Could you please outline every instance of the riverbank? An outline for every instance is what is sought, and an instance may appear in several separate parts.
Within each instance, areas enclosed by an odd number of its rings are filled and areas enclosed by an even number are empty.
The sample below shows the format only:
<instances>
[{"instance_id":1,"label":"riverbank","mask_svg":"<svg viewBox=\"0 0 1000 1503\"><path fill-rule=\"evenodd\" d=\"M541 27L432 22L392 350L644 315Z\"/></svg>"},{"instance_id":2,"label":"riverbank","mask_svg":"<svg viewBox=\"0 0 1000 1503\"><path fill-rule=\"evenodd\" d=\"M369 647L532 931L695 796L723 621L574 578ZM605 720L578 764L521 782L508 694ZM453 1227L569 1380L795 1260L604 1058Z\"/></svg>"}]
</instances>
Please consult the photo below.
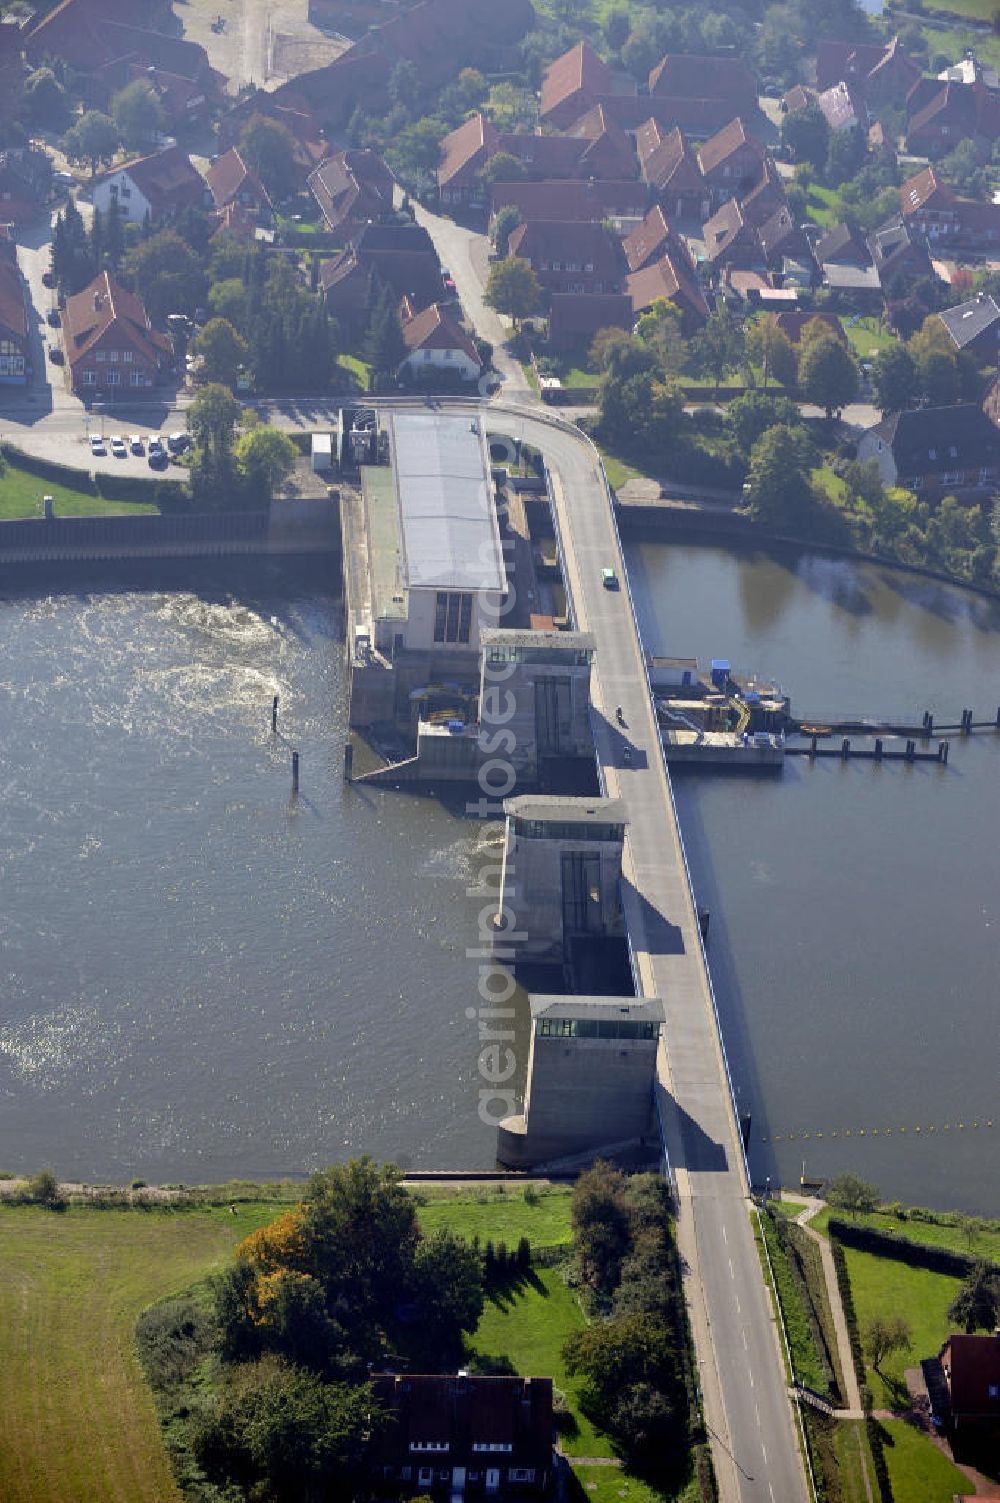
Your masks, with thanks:
<instances>
[{"instance_id":1,"label":"riverbank","mask_svg":"<svg viewBox=\"0 0 1000 1503\"><path fill-rule=\"evenodd\" d=\"M869 552L849 545L775 531L762 526L733 507L693 499L650 498L647 494L635 499L616 493L616 513L623 539L632 542L703 542L717 546L736 541L745 546L792 550L799 554L814 554L875 565L957 587L989 600L1000 601L1000 588L989 585L927 565L911 563L890 555Z\"/></svg>"}]
</instances>

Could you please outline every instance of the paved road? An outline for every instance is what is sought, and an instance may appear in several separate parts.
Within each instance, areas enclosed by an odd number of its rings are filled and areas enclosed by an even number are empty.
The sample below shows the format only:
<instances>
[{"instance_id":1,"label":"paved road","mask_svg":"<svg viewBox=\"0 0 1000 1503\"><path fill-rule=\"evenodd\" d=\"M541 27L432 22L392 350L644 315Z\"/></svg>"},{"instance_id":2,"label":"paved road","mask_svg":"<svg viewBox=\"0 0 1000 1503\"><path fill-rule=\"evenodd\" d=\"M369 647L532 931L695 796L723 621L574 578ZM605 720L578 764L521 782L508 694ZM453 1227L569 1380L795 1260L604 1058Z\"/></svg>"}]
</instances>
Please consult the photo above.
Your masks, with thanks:
<instances>
[{"instance_id":1,"label":"paved road","mask_svg":"<svg viewBox=\"0 0 1000 1503\"><path fill-rule=\"evenodd\" d=\"M579 435L538 417L522 414L509 420L517 435L542 449L552 473L569 583L580 627L595 634L597 645L593 691L599 753L608 793L625 799L629 820L624 869L624 905L640 991L662 999L666 1012L665 1045L659 1060L659 1105L680 1205L679 1240L689 1271L686 1283L703 1393L722 1498L749 1503L800 1503L808 1497L773 1319L752 1234L749 1190L670 784L662 757L634 618L627 592L603 589L600 571L609 564L625 577L610 506L593 448ZM615 724L615 706L622 705L629 730L622 734ZM631 766L623 765L624 745L632 746Z\"/></svg>"}]
</instances>

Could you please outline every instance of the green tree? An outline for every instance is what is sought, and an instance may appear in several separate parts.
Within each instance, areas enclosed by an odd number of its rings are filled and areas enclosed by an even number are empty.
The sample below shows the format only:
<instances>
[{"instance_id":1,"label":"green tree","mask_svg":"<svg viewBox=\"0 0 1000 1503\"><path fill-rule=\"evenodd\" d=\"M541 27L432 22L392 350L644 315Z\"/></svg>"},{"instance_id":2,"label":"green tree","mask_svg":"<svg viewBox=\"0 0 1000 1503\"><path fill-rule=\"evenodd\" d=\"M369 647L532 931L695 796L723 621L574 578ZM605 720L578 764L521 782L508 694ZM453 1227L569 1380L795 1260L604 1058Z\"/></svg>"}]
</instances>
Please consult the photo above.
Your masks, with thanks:
<instances>
[{"instance_id":1,"label":"green tree","mask_svg":"<svg viewBox=\"0 0 1000 1503\"><path fill-rule=\"evenodd\" d=\"M229 1375L220 1399L209 1407L193 1433L193 1451L198 1462L212 1481L228 1489L232 1481L245 1484L248 1494L282 1503L300 1503L307 1499L351 1497L360 1472L367 1434L383 1420L367 1386L331 1385L271 1354L257 1362L239 1366Z\"/></svg>"},{"instance_id":2,"label":"green tree","mask_svg":"<svg viewBox=\"0 0 1000 1503\"><path fill-rule=\"evenodd\" d=\"M797 405L786 397L773 395L760 391L750 391L730 402L726 410L725 422L731 431L742 454L748 457L756 441L770 428L780 424L792 428L801 425L801 417Z\"/></svg>"},{"instance_id":3,"label":"green tree","mask_svg":"<svg viewBox=\"0 0 1000 1503\"><path fill-rule=\"evenodd\" d=\"M831 132L825 167L826 182L831 186L836 187L853 177L863 163L867 147L867 139L863 130L858 126L853 126L846 129Z\"/></svg>"},{"instance_id":4,"label":"green tree","mask_svg":"<svg viewBox=\"0 0 1000 1503\"><path fill-rule=\"evenodd\" d=\"M958 398L960 385L959 367L954 353L930 348L917 364L918 378L924 395L932 406L952 405Z\"/></svg>"},{"instance_id":5,"label":"green tree","mask_svg":"<svg viewBox=\"0 0 1000 1503\"><path fill-rule=\"evenodd\" d=\"M92 178L96 174L98 166L111 164L120 143L119 130L114 120L99 111L89 110L67 131L62 140L62 149L71 161L90 165Z\"/></svg>"},{"instance_id":6,"label":"green tree","mask_svg":"<svg viewBox=\"0 0 1000 1503\"><path fill-rule=\"evenodd\" d=\"M390 288L385 286L379 288L374 299L363 345L364 358L377 373L387 376L395 374L406 354L406 346L403 338L395 299Z\"/></svg>"},{"instance_id":7,"label":"green tree","mask_svg":"<svg viewBox=\"0 0 1000 1503\"><path fill-rule=\"evenodd\" d=\"M114 95L111 101L111 113L121 138L126 146L133 150L145 147L155 141L165 124L164 110L156 90L145 79L136 79Z\"/></svg>"},{"instance_id":8,"label":"green tree","mask_svg":"<svg viewBox=\"0 0 1000 1503\"><path fill-rule=\"evenodd\" d=\"M960 195L977 198L986 198L989 182L988 175L983 167L975 143L970 139L964 139L937 162L936 169L940 177L949 183Z\"/></svg>"},{"instance_id":9,"label":"green tree","mask_svg":"<svg viewBox=\"0 0 1000 1503\"><path fill-rule=\"evenodd\" d=\"M905 1319L899 1316L887 1317L877 1315L866 1321L862 1337L864 1352L873 1369L882 1376L881 1363L895 1352L908 1349L912 1341L911 1328Z\"/></svg>"},{"instance_id":10,"label":"green tree","mask_svg":"<svg viewBox=\"0 0 1000 1503\"><path fill-rule=\"evenodd\" d=\"M615 8L606 13L603 25L604 35L608 45L613 51L619 52L628 39L631 28L631 17L627 8Z\"/></svg>"},{"instance_id":11,"label":"green tree","mask_svg":"<svg viewBox=\"0 0 1000 1503\"><path fill-rule=\"evenodd\" d=\"M213 282L208 291L208 305L212 312L221 318L228 320L234 327L239 328L245 325L248 313L249 296L247 288L241 276L231 276Z\"/></svg>"},{"instance_id":12,"label":"green tree","mask_svg":"<svg viewBox=\"0 0 1000 1503\"><path fill-rule=\"evenodd\" d=\"M57 1178L51 1169L44 1168L38 1171L27 1180L27 1196L34 1202L52 1209L61 1208L65 1203Z\"/></svg>"},{"instance_id":13,"label":"green tree","mask_svg":"<svg viewBox=\"0 0 1000 1503\"><path fill-rule=\"evenodd\" d=\"M97 269L92 244L75 201L70 199L62 213L54 221L51 259L53 272L60 291L66 296L79 292L93 279Z\"/></svg>"},{"instance_id":14,"label":"green tree","mask_svg":"<svg viewBox=\"0 0 1000 1503\"><path fill-rule=\"evenodd\" d=\"M883 414L908 408L916 399L919 391L919 379L915 362L905 346L899 343L894 343L877 353L872 363L872 382L876 405Z\"/></svg>"},{"instance_id":15,"label":"green tree","mask_svg":"<svg viewBox=\"0 0 1000 1503\"><path fill-rule=\"evenodd\" d=\"M832 1180L826 1189L826 1200L836 1209L846 1211L854 1218L861 1213L868 1213L876 1209L880 1201L880 1192L875 1185L865 1181L853 1173L843 1173Z\"/></svg>"},{"instance_id":16,"label":"green tree","mask_svg":"<svg viewBox=\"0 0 1000 1503\"><path fill-rule=\"evenodd\" d=\"M578 1178L573 1192L571 1214L574 1242L581 1276L585 1283L603 1293L610 1293L619 1281L621 1264L630 1247L630 1214L626 1179L622 1173L606 1161L598 1160L593 1167Z\"/></svg>"},{"instance_id":17,"label":"green tree","mask_svg":"<svg viewBox=\"0 0 1000 1503\"><path fill-rule=\"evenodd\" d=\"M859 384L859 373L857 365L849 351L835 336L829 334L810 342L801 353L799 365L799 382L805 400L824 408L828 419L856 398Z\"/></svg>"},{"instance_id":18,"label":"green tree","mask_svg":"<svg viewBox=\"0 0 1000 1503\"><path fill-rule=\"evenodd\" d=\"M68 117L69 107L66 91L51 68L43 66L30 73L24 83L23 102L26 119L34 126L52 129L57 129L64 125Z\"/></svg>"},{"instance_id":19,"label":"green tree","mask_svg":"<svg viewBox=\"0 0 1000 1503\"><path fill-rule=\"evenodd\" d=\"M686 1437L684 1420L678 1414L676 1399L680 1397L680 1367L668 1326L639 1314L625 1317L595 1322L574 1334L565 1345L563 1354L567 1373L580 1379L581 1404L587 1416L613 1436L631 1460L649 1456L654 1447L661 1449L660 1463L684 1449Z\"/></svg>"},{"instance_id":20,"label":"green tree","mask_svg":"<svg viewBox=\"0 0 1000 1503\"><path fill-rule=\"evenodd\" d=\"M748 327L746 337L747 358L754 364L761 367L763 372L763 383L765 391L771 378L784 386L794 386L797 380L798 357L792 342L773 318L766 316L758 319Z\"/></svg>"},{"instance_id":21,"label":"green tree","mask_svg":"<svg viewBox=\"0 0 1000 1503\"><path fill-rule=\"evenodd\" d=\"M276 201L284 199L293 191L295 167L295 140L288 128L280 122L263 115L252 116L239 136L239 149L244 162L257 176L268 195Z\"/></svg>"},{"instance_id":22,"label":"green tree","mask_svg":"<svg viewBox=\"0 0 1000 1503\"><path fill-rule=\"evenodd\" d=\"M725 302L721 300L692 342L691 353L696 369L712 377L717 395L719 386L727 373L739 370L746 360L746 343L743 325L733 314Z\"/></svg>"},{"instance_id":23,"label":"green tree","mask_svg":"<svg viewBox=\"0 0 1000 1503\"><path fill-rule=\"evenodd\" d=\"M527 175L522 161L510 152L500 151L491 156L479 173L480 180L488 188L497 183L521 181Z\"/></svg>"},{"instance_id":24,"label":"green tree","mask_svg":"<svg viewBox=\"0 0 1000 1503\"><path fill-rule=\"evenodd\" d=\"M830 129L827 121L815 100L811 100L804 108L785 115L781 122L781 142L790 151L796 163L807 163L820 172L826 164L830 143Z\"/></svg>"},{"instance_id":25,"label":"green tree","mask_svg":"<svg viewBox=\"0 0 1000 1503\"><path fill-rule=\"evenodd\" d=\"M421 89L420 73L416 65L410 58L401 58L394 67L388 82L388 93L392 104L411 116L417 115Z\"/></svg>"},{"instance_id":26,"label":"green tree","mask_svg":"<svg viewBox=\"0 0 1000 1503\"><path fill-rule=\"evenodd\" d=\"M238 438L234 450L237 469L244 478L252 494L259 499L269 501L278 485L290 476L294 469L298 452L292 440L278 429L264 424L256 424Z\"/></svg>"},{"instance_id":27,"label":"green tree","mask_svg":"<svg viewBox=\"0 0 1000 1503\"><path fill-rule=\"evenodd\" d=\"M203 387L188 409L188 424L195 445L191 471L193 488L198 495L216 507L224 507L234 495L234 473L232 455L236 424L240 415L239 404L226 386L216 383Z\"/></svg>"},{"instance_id":28,"label":"green tree","mask_svg":"<svg viewBox=\"0 0 1000 1503\"><path fill-rule=\"evenodd\" d=\"M483 1261L479 1251L445 1228L417 1244L412 1271L412 1293L417 1309L417 1322L423 1347L439 1362L446 1353L459 1351L462 1332L470 1334L475 1330L484 1307Z\"/></svg>"},{"instance_id":29,"label":"green tree","mask_svg":"<svg viewBox=\"0 0 1000 1503\"><path fill-rule=\"evenodd\" d=\"M250 355L250 349L247 342L226 318L216 317L209 320L192 341L191 348L193 354L202 358L203 362L198 379L205 383L221 383L231 389L235 385L239 370L247 365Z\"/></svg>"},{"instance_id":30,"label":"green tree","mask_svg":"<svg viewBox=\"0 0 1000 1503\"><path fill-rule=\"evenodd\" d=\"M492 229L492 237L498 255L502 258L507 257L509 238L514 229L521 223L520 213L515 205L509 204L502 207L494 218Z\"/></svg>"},{"instance_id":31,"label":"green tree","mask_svg":"<svg viewBox=\"0 0 1000 1503\"><path fill-rule=\"evenodd\" d=\"M778 424L762 435L751 450L746 489L747 501L752 517L772 527L798 526L816 504L810 479L815 458L810 441L800 425L793 428Z\"/></svg>"},{"instance_id":32,"label":"green tree","mask_svg":"<svg viewBox=\"0 0 1000 1503\"><path fill-rule=\"evenodd\" d=\"M538 311L542 297L542 288L533 269L528 261L515 257L492 263L484 301L497 312L511 317L516 328L523 319Z\"/></svg>"},{"instance_id":33,"label":"green tree","mask_svg":"<svg viewBox=\"0 0 1000 1503\"><path fill-rule=\"evenodd\" d=\"M681 312L675 304L665 298L657 298L639 318L636 330L638 337L656 354L661 371L666 375L674 375L682 371L688 363L690 351L683 333Z\"/></svg>"},{"instance_id":34,"label":"green tree","mask_svg":"<svg viewBox=\"0 0 1000 1503\"><path fill-rule=\"evenodd\" d=\"M204 297L206 281L201 260L174 230L164 229L139 242L126 255L126 269L153 322L162 322L168 314L182 312L192 316Z\"/></svg>"},{"instance_id":35,"label":"green tree","mask_svg":"<svg viewBox=\"0 0 1000 1503\"><path fill-rule=\"evenodd\" d=\"M971 1334L980 1329L993 1330L1000 1322L1000 1271L988 1263L979 1261L967 1276L951 1304L948 1311L949 1319L960 1325L965 1333Z\"/></svg>"}]
</instances>

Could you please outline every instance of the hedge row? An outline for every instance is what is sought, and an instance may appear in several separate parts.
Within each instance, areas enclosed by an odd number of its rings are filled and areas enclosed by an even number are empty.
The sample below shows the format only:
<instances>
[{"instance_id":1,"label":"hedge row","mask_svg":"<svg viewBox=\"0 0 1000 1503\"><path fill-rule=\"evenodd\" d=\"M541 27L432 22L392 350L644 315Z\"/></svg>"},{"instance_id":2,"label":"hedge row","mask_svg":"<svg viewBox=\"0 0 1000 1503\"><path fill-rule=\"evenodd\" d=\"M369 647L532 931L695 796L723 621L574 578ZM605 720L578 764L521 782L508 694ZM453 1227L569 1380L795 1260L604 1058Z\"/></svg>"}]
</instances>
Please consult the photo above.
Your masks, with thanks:
<instances>
[{"instance_id":1,"label":"hedge row","mask_svg":"<svg viewBox=\"0 0 1000 1503\"><path fill-rule=\"evenodd\" d=\"M964 1279L980 1263L986 1260L948 1248L920 1243L893 1233L831 1217L829 1223L829 1235L848 1246L880 1256L892 1258L912 1266Z\"/></svg>"},{"instance_id":2,"label":"hedge row","mask_svg":"<svg viewBox=\"0 0 1000 1503\"><path fill-rule=\"evenodd\" d=\"M884 1452L884 1440L885 1432L881 1424L870 1415L865 1418L865 1426L877 1481L881 1503L895 1503L893 1490Z\"/></svg>"},{"instance_id":3,"label":"hedge row","mask_svg":"<svg viewBox=\"0 0 1000 1503\"><path fill-rule=\"evenodd\" d=\"M2 449L3 459L13 468L80 492L104 498L146 502L150 501L174 510L188 501L189 493L185 483L172 480L159 480L154 483L138 479L133 475L89 471L37 456L5 443Z\"/></svg>"},{"instance_id":4,"label":"hedge row","mask_svg":"<svg viewBox=\"0 0 1000 1503\"><path fill-rule=\"evenodd\" d=\"M87 491L96 495L97 489L93 478L89 472L30 454L5 442L2 449L3 458L15 468L64 485L68 488Z\"/></svg>"}]
</instances>

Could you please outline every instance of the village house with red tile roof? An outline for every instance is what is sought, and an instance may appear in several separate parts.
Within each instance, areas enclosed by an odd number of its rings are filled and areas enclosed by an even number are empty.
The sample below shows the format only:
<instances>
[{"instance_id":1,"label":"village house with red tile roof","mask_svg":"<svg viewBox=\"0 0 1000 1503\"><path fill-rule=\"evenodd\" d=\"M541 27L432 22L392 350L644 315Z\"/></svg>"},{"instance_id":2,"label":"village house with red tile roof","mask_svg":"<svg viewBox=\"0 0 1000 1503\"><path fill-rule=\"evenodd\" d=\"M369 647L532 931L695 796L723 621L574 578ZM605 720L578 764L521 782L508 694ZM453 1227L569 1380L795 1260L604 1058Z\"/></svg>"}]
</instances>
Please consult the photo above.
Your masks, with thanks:
<instances>
[{"instance_id":1,"label":"village house with red tile roof","mask_svg":"<svg viewBox=\"0 0 1000 1503\"><path fill-rule=\"evenodd\" d=\"M0 386L25 386L30 372L30 333L26 289L18 266L14 241L6 235L0 235Z\"/></svg>"},{"instance_id":2,"label":"village house with red tile roof","mask_svg":"<svg viewBox=\"0 0 1000 1503\"><path fill-rule=\"evenodd\" d=\"M533 219L516 226L509 239L509 255L528 261L542 286L549 293L591 294L620 293L623 289L625 267L620 238L600 222L577 223Z\"/></svg>"},{"instance_id":3,"label":"village house with red tile roof","mask_svg":"<svg viewBox=\"0 0 1000 1503\"><path fill-rule=\"evenodd\" d=\"M901 214L908 227L926 237L929 245L976 251L985 251L1000 246L1000 205L961 197L946 183L941 181L934 167L929 166L906 181L899 189Z\"/></svg>"},{"instance_id":4,"label":"village house with red tile roof","mask_svg":"<svg viewBox=\"0 0 1000 1503\"><path fill-rule=\"evenodd\" d=\"M614 93L614 76L611 68L586 41L581 41L546 67L541 86L540 118L550 125L559 128L568 127L588 111L603 97Z\"/></svg>"},{"instance_id":5,"label":"village house with red tile roof","mask_svg":"<svg viewBox=\"0 0 1000 1503\"><path fill-rule=\"evenodd\" d=\"M330 233L353 238L364 224L381 220L392 214L395 178L383 159L373 150L348 149L330 154L308 178L308 186L322 213Z\"/></svg>"},{"instance_id":6,"label":"village house with red tile roof","mask_svg":"<svg viewBox=\"0 0 1000 1503\"><path fill-rule=\"evenodd\" d=\"M100 273L83 291L68 298L62 313L63 342L75 392L82 396L121 395L155 386L172 362L172 350L168 337L152 327L141 300L114 281L107 272Z\"/></svg>"},{"instance_id":7,"label":"village house with red tile roof","mask_svg":"<svg viewBox=\"0 0 1000 1503\"><path fill-rule=\"evenodd\" d=\"M649 95L660 106L678 107L682 101L700 102L707 127L714 131L736 115L753 116L757 109L758 84L755 76L741 59L674 53L665 55L649 74ZM692 122L678 116L676 123L686 126Z\"/></svg>"},{"instance_id":8,"label":"village house with red tile roof","mask_svg":"<svg viewBox=\"0 0 1000 1503\"><path fill-rule=\"evenodd\" d=\"M482 371L482 362L471 337L451 315L436 302L417 311L408 297L403 299L400 311L400 326L407 353L399 368L398 375L404 379L426 381L432 377L450 376L466 381L477 380Z\"/></svg>"},{"instance_id":9,"label":"village house with red tile roof","mask_svg":"<svg viewBox=\"0 0 1000 1503\"><path fill-rule=\"evenodd\" d=\"M246 213L254 215L259 226L268 227L274 223L274 213L270 198L257 176L247 165L238 148L233 147L210 162L205 178L216 208L220 209L235 204Z\"/></svg>"},{"instance_id":10,"label":"village house with red tile roof","mask_svg":"<svg viewBox=\"0 0 1000 1503\"><path fill-rule=\"evenodd\" d=\"M667 131L655 118L649 118L639 128L635 137L642 178L658 195L670 214L676 218L703 221L709 211L710 199L695 150L689 146L680 128L676 126Z\"/></svg>"},{"instance_id":11,"label":"village house with red tile roof","mask_svg":"<svg viewBox=\"0 0 1000 1503\"><path fill-rule=\"evenodd\" d=\"M747 189L759 178L766 151L761 142L752 135L742 118L736 117L697 149L697 159L710 200L715 205L719 205L731 196L740 194Z\"/></svg>"},{"instance_id":12,"label":"village house with red tile roof","mask_svg":"<svg viewBox=\"0 0 1000 1503\"><path fill-rule=\"evenodd\" d=\"M156 222L166 215L188 207L204 207L210 196L205 180L182 149L175 145L163 151L136 159L95 179L92 185L92 200L96 209L106 213L114 201L123 220L130 223Z\"/></svg>"},{"instance_id":13,"label":"village house with red tile roof","mask_svg":"<svg viewBox=\"0 0 1000 1503\"><path fill-rule=\"evenodd\" d=\"M683 331L690 336L703 326L709 315L708 305L687 252L675 247L639 270L629 274L626 280L626 290L631 300L634 320L662 298L673 304L680 310Z\"/></svg>"},{"instance_id":14,"label":"village house with red tile roof","mask_svg":"<svg viewBox=\"0 0 1000 1503\"><path fill-rule=\"evenodd\" d=\"M555 351L579 350L588 347L599 330L612 327L630 331L633 324L632 302L627 293L583 294L566 294L554 293L550 299L548 314L548 347Z\"/></svg>"},{"instance_id":15,"label":"village house with red tile roof","mask_svg":"<svg viewBox=\"0 0 1000 1503\"><path fill-rule=\"evenodd\" d=\"M588 223L608 220L628 228L643 219L650 205L652 195L646 185L638 181L613 182L563 180L559 181L496 183L491 188L491 220L508 203L517 208L522 220L544 219L578 223Z\"/></svg>"}]
</instances>

